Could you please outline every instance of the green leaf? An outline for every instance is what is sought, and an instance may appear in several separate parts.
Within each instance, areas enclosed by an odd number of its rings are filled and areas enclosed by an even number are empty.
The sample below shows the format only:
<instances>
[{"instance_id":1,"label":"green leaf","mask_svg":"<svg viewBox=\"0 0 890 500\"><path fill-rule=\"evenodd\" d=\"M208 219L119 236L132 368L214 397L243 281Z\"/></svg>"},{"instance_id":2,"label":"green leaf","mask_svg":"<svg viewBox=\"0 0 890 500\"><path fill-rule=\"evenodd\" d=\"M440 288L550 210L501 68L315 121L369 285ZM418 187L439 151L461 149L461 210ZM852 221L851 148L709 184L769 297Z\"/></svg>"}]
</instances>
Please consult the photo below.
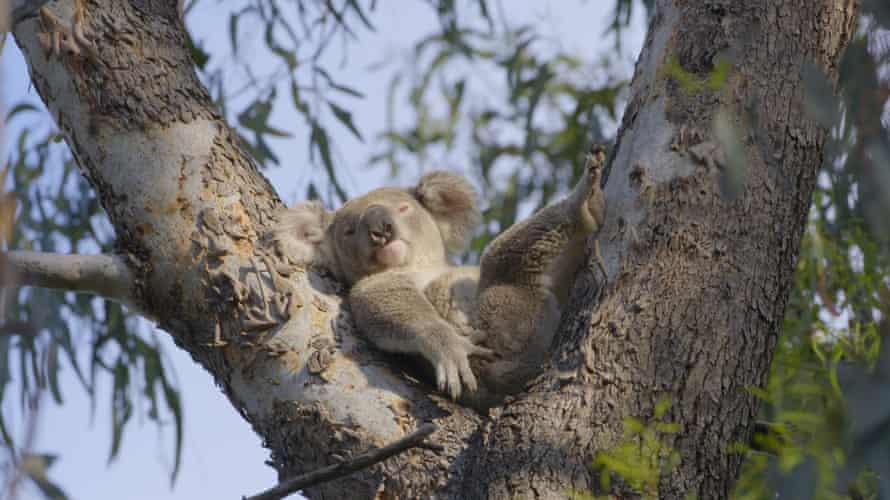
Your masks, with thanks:
<instances>
[{"instance_id":1,"label":"green leaf","mask_svg":"<svg viewBox=\"0 0 890 500\"><path fill-rule=\"evenodd\" d=\"M88 393L92 394L93 388L89 383L78 363L76 352L71 340L70 331L66 322L62 321L56 327L49 330L52 336L52 342L59 345L65 353L68 361L72 367L78 379L83 387Z\"/></svg>"},{"instance_id":2,"label":"green leaf","mask_svg":"<svg viewBox=\"0 0 890 500\"><path fill-rule=\"evenodd\" d=\"M653 413L655 418L660 418L665 415L672 405L671 399L666 397L662 397L656 404Z\"/></svg>"},{"instance_id":3,"label":"green leaf","mask_svg":"<svg viewBox=\"0 0 890 500\"><path fill-rule=\"evenodd\" d=\"M295 109L308 118L310 113L309 108L307 104L301 97L299 88L296 81L292 81L290 89L291 91L292 102Z\"/></svg>"},{"instance_id":4,"label":"green leaf","mask_svg":"<svg viewBox=\"0 0 890 500\"><path fill-rule=\"evenodd\" d=\"M0 401L4 401L7 389L11 376L9 369L9 355L10 339L6 336L0 336ZM0 434L8 450L14 450L14 442L8 431L5 420L3 411L0 411Z\"/></svg>"},{"instance_id":5,"label":"green leaf","mask_svg":"<svg viewBox=\"0 0 890 500\"><path fill-rule=\"evenodd\" d=\"M48 347L47 364L46 371L50 389L54 399L58 405L64 404L60 389L58 380L59 364L58 360L59 346L57 342L50 342Z\"/></svg>"},{"instance_id":6,"label":"green leaf","mask_svg":"<svg viewBox=\"0 0 890 500\"><path fill-rule=\"evenodd\" d=\"M56 455L44 454L28 454L23 455L20 466L37 487L46 499L51 500L67 500L67 497L63 490L48 478L47 471L57 459Z\"/></svg>"},{"instance_id":7,"label":"green leaf","mask_svg":"<svg viewBox=\"0 0 890 500\"><path fill-rule=\"evenodd\" d=\"M355 126L353 122L351 113L332 102L328 101L331 110L337 119L353 133L353 135L361 141L365 141L359 131Z\"/></svg>"},{"instance_id":8,"label":"green leaf","mask_svg":"<svg viewBox=\"0 0 890 500\"><path fill-rule=\"evenodd\" d=\"M132 415L132 405L130 401L128 393L129 389L129 370L122 358L119 358L113 369L113 384L111 404L112 436L112 442L110 454L108 459L109 463L115 459L119 453L123 435L124 428Z\"/></svg>"},{"instance_id":9,"label":"green leaf","mask_svg":"<svg viewBox=\"0 0 890 500\"><path fill-rule=\"evenodd\" d=\"M317 65L313 67L314 72L324 78L327 85L340 92L358 98L364 98L364 94L348 86L337 83L329 73L322 67Z\"/></svg>"},{"instance_id":10,"label":"green leaf","mask_svg":"<svg viewBox=\"0 0 890 500\"><path fill-rule=\"evenodd\" d=\"M376 31L375 28L358 4L356 0L347 0L347 4L353 9L367 28L372 31Z\"/></svg>"},{"instance_id":11,"label":"green leaf","mask_svg":"<svg viewBox=\"0 0 890 500\"><path fill-rule=\"evenodd\" d=\"M477 0L477 4L479 8L481 14L488 24L490 30L493 29L493 20L489 12L487 0Z\"/></svg>"},{"instance_id":12,"label":"green leaf","mask_svg":"<svg viewBox=\"0 0 890 500\"><path fill-rule=\"evenodd\" d=\"M769 392L759 387L751 385L744 387L748 392L760 399L765 401L769 401L771 396Z\"/></svg>"},{"instance_id":13,"label":"green leaf","mask_svg":"<svg viewBox=\"0 0 890 500\"><path fill-rule=\"evenodd\" d=\"M329 85L336 90L342 93L358 98L365 98L365 94L353 88L333 82L329 82Z\"/></svg>"},{"instance_id":14,"label":"green leaf","mask_svg":"<svg viewBox=\"0 0 890 500\"><path fill-rule=\"evenodd\" d=\"M174 418L175 439L174 466L171 475L171 484L175 482L180 469L182 452L183 430L182 407L181 409L180 393L162 378L162 384L165 401Z\"/></svg>"},{"instance_id":15,"label":"green leaf","mask_svg":"<svg viewBox=\"0 0 890 500\"><path fill-rule=\"evenodd\" d=\"M238 24L241 14L241 12L230 14L229 21L229 27L230 43L233 53L237 54L238 50Z\"/></svg>"},{"instance_id":16,"label":"green leaf","mask_svg":"<svg viewBox=\"0 0 890 500\"><path fill-rule=\"evenodd\" d=\"M259 99L252 102L237 118L240 125L253 131L259 136L264 135L269 135L286 138L291 137L290 133L271 126L268 122L271 114L272 104L275 100L276 92L274 91L265 99Z\"/></svg>"},{"instance_id":17,"label":"green leaf","mask_svg":"<svg viewBox=\"0 0 890 500\"><path fill-rule=\"evenodd\" d=\"M186 36L186 41L192 60L199 69L204 69L210 58L210 54L207 52L192 39L191 36Z\"/></svg>"},{"instance_id":18,"label":"green leaf","mask_svg":"<svg viewBox=\"0 0 890 500\"><path fill-rule=\"evenodd\" d=\"M283 47L275 40L274 29L275 24L271 22L266 24L265 35L265 42L270 51L271 51L285 62L289 70L293 70L297 65L297 57L295 52L288 50Z\"/></svg>"},{"instance_id":19,"label":"green leaf","mask_svg":"<svg viewBox=\"0 0 890 500\"><path fill-rule=\"evenodd\" d=\"M326 2L325 6L327 10L334 18L338 25L342 27L345 33L349 35L353 38L357 38L355 34L346 22L341 12L330 2Z\"/></svg>"},{"instance_id":20,"label":"green leaf","mask_svg":"<svg viewBox=\"0 0 890 500\"><path fill-rule=\"evenodd\" d=\"M318 150L325 168L328 173L334 187L338 195L344 200L348 198L345 192L336 180L337 179L330 150L328 135L325 129L316 123L313 123L310 138L310 151L314 151L313 147Z\"/></svg>"},{"instance_id":21,"label":"green leaf","mask_svg":"<svg viewBox=\"0 0 890 500\"><path fill-rule=\"evenodd\" d=\"M27 102L23 102L16 105L7 113L6 122L10 122L14 116L21 113L30 112L35 112L39 111L37 107L32 104Z\"/></svg>"}]
</instances>

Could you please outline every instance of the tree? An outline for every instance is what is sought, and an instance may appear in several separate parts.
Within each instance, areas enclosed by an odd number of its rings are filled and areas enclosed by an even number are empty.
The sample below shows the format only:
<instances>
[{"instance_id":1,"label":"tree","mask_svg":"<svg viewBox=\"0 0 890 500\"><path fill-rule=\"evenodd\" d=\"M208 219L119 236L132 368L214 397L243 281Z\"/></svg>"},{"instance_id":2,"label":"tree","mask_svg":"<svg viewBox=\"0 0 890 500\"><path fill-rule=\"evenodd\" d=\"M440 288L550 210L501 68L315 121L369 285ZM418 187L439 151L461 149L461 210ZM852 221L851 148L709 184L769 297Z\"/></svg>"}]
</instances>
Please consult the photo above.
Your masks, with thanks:
<instances>
[{"instance_id":1,"label":"tree","mask_svg":"<svg viewBox=\"0 0 890 500\"><path fill-rule=\"evenodd\" d=\"M764 385L790 288L800 241L827 135L824 127L806 109L803 71L816 68L833 88L841 52L854 35L855 4L838 0L820 2L786 1L657 6L613 153L608 184L609 222L600 241L610 281L603 288L589 275L579 277L572 312L565 316L551 365L527 392L486 418L436 397L393 371L393 362L360 343L329 282L321 291L310 285L309 276L263 245L260 238L281 202L257 170L241 140L226 124L193 70L189 42L174 4L94 2L82 13L94 41L109 36L125 43L95 45L80 58L48 57L37 21L18 24L15 38L29 60L33 80L115 227L117 246L114 257L77 257L77 262L101 276L98 282L64 274L75 258L57 255L9 254L23 282L99 292L153 317L216 379L237 408L271 447L273 465L285 477L323 466L334 459L397 439L423 421L434 420L440 428L433 438L442 448L416 449L353 476L308 490L310 495L420 496L434 491L449 497L563 496L568 489L589 490L599 486L588 466L589 457L620 442L624 417L664 415L680 429L672 444L679 463L658 485L660 496L727 496L743 457L726 451L731 444L748 442L760 401L745 388ZM325 156L327 133L313 129L315 147ZM249 149L263 152L260 132ZM674 404L665 414L659 402L667 398Z\"/></svg>"}]
</instances>

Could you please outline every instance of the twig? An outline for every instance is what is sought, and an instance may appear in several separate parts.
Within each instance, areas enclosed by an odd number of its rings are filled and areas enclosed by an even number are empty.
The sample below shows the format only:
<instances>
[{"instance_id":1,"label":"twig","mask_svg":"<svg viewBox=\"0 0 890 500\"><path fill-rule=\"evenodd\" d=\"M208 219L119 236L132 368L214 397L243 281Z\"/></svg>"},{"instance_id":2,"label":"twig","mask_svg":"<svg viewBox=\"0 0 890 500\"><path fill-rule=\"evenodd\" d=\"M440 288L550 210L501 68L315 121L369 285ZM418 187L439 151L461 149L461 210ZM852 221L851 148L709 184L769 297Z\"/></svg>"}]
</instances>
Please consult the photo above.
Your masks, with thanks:
<instances>
[{"instance_id":1,"label":"twig","mask_svg":"<svg viewBox=\"0 0 890 500\"><path fill-rule=\"evenodd\" d=\"M131 272L121 257L113 255L77 255L24 251L13 251L0 255L0 267L5 277L12 273L12 283L4 282L0 286L33 286L92 293L130 305L131 291L134 282Z\"/></svg>"},{"instance_id":2,"label":"twig","mask_svg":"<svg viewBox=\"0 0 890 500\"><path fill-rule=\"evenodd\" d=\"M329 466L286 480L274 487L251 497L244 497L244 500L277 500L311 486L337 479L368 467L409 449L420 445L424 439L434 432L437 428L433 423L423 425L414 432L403 438L380 448L369 451L345 462Z\"/></svg>"}]
</instances>

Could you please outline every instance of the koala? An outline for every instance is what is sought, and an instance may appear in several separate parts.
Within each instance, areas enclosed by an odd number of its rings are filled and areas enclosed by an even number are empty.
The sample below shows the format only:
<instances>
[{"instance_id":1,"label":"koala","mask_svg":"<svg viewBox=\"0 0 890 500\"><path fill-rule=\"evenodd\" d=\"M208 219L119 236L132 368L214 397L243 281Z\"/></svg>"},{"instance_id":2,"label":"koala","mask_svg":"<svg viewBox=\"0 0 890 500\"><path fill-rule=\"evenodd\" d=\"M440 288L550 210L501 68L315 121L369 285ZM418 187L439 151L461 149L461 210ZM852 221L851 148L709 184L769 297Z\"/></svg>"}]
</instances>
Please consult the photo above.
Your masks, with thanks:
<instances>
[{"instance_id":1,"label":"koala","mask_svg":"<svg viewBox=\"0 0 890 500\"><path fill-rule=\"evenodd\" d=\"M456 266L451 259L465 249L469 237L481 219L476 192L465 178L439 170L424 175L413 189L383 187L351 200L332 213L316 201L304 202L282 212L273 234L280 252L295 262L326 268L349 288L348 302L360 332L378 348L384 351L419 355L432 366L439 390L470 405L487 408L507 394L518 392L537 373L550 345L577 269L584 264L587 238L599 231L605 219L605 200L599 185L603 155L599 153L599 162L589 157L581 180L566 198L541 210L499 235L484 252L479 266Z\"/></svg>"}]
</instances>

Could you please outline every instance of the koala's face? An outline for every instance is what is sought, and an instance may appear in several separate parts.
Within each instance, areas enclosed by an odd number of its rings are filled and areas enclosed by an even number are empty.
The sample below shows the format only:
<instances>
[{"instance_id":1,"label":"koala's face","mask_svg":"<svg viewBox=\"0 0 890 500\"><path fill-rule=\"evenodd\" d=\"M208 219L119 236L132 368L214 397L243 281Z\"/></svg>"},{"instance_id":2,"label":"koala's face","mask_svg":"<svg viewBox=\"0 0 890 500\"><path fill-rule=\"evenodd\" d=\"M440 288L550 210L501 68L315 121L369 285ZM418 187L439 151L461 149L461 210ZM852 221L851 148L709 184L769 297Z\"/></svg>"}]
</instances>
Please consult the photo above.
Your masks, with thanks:
<instances>
[{"instance_id":1,"label":"koala's face","mask_svg":"<svg viewBox=\"0 0 890 500\"><path fill-rule=\"evenodd\" d=\"M395 188L381 188L349 201L335 213L329 231L329 237L342 272L347 281L352 283L368 275L394 268L413 268L446 264L446 245L439 227L433 215L411 192Z\"/></svg>"},{"instance_id":2,"label":"koala's face","mask_svg":"<svg viewBox=\"0 0 890 500\"><path fill-rule=\"evenodd\" d=\"M474 189L464 178L447 172L435 171L423 176L416 187L408 189L381 188L348 202L334 213L329 213L319 201L304 202L279 214L279 221L272 233L281 254L296 262L324 266L351 286L364 276L393 268L404 268L412 271L447 264L446 255L460 252L480 217Z\"/></svg>"}]
</instances>

